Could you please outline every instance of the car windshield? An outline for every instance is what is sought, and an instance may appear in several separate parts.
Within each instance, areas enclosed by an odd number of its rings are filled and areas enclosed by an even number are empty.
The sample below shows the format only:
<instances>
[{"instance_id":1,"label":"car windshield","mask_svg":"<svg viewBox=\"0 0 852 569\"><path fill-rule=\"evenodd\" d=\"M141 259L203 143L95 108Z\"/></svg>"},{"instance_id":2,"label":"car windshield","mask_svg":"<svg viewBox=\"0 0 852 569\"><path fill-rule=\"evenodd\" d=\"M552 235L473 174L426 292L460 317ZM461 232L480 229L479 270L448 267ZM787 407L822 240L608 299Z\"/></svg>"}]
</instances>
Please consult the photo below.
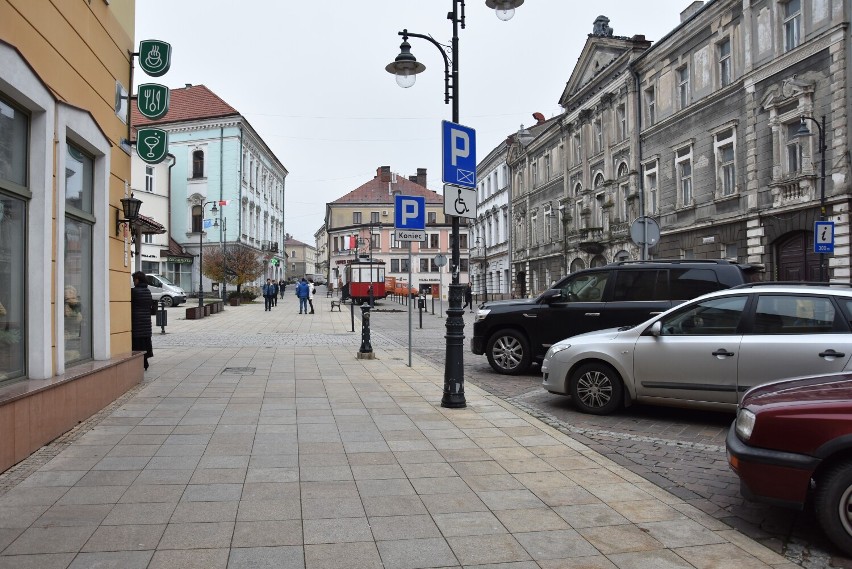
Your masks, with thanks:
<instances>
[{"instance_id":1,"label":"car windshield","mask_svg":"<svg viewBox=\"0 0 852 569\"><path fill-rule=\"evenodd\" d=\"M170 280L163 276L159 275L156 278L160 280L162 284L167 285L176 286Z\"/></svg>"}]
</instances>

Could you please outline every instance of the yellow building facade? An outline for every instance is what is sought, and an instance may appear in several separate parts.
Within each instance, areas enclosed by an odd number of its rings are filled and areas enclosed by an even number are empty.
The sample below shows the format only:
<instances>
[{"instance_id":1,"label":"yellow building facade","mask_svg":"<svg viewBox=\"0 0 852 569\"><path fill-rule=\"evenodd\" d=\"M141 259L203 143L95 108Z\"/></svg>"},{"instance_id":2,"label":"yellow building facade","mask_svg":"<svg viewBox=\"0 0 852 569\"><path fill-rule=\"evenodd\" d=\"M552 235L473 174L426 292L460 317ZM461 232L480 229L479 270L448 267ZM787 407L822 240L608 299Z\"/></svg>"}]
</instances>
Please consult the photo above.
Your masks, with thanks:
<instances>
[{"instance_id":1,"label":"yellow building facade","mask_svg":"<svg viewBox=\"0 0 852 569\"><path fill-rule=\"evenodd\" d=\"M130 328L130 231L118 222L122 198L129 196L131 164L126 121L134 44L135 0L0 0L0 430L0 470L4 470L114 400L142 379L141 355L132 356Z\"/></svg>"}]
</instances>

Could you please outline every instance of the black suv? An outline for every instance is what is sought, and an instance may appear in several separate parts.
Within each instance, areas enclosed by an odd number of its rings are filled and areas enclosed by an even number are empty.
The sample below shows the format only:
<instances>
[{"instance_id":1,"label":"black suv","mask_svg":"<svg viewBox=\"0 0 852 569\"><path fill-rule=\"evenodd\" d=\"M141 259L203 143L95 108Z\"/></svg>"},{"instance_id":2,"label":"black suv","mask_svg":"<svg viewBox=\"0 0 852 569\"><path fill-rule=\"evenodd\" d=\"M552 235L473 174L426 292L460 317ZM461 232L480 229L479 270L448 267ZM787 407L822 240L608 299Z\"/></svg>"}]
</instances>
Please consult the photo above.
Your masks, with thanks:
<instances>
[{"instance_id":1,"label":"black suv","mask_svg":"<svg viewBox=\"0 0 852 569\"><path fill-rule=\"evenodd\" d=\"M682 302L707 293L753 281L759 267L722 260L655 260L651 261L622 261L600 267L582 270L566 276L536 298L487 302L480 306L474 323L470 349L476 355L486 354L493 369L499 373L515 375L527 371L533 360L540 361L553 343L577 334L608 328L637 324Z\"/></svg>"}]
</instances>

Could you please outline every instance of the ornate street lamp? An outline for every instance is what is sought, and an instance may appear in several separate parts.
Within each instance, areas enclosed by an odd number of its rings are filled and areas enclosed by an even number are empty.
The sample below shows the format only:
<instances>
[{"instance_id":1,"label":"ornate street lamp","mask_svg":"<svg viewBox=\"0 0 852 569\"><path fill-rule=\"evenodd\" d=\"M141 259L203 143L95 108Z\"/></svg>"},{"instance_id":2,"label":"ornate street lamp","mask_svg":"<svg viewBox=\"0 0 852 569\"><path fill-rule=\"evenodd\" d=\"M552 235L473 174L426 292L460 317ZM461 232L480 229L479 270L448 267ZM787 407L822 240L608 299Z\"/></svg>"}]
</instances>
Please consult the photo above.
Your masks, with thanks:
<instances>
[{"instance_id":1,"label":"ornate street lamp","mask_svg":"<svg viewBox=\"0 0 852 569\"><path fill-rule=\"evenodd\" d=\"M132 193L130 197L125 197L120 200L122 205L122 211L120 214L116 209L116 235L120 235L122 225L126 224L129 228L134 221L138 219L140 209L142 201L136 198L135 198ZM123 214L123 220L121 217Z\"/></svg>"},{"instance_id":2,"label":"ornate street lamp","mask_svg":"<svg viewBox=\"0 0 852 569\"><path fill-rule=\"evenodd\" d=\"M825 193L826 143L825 136L826 130L826 118L824 114L821 119L821 123L814 118L809 116L802 116L800 126L794 137L797 138L809 137L814 134L809 130L805 121L808 120L812 121L818 127L818 150L821 155L820 196L820 221L825 221L826 217L825 197ZM819 282L826 282L825 257L825 253L819 253Z\"/></svg>"},{"instance_id":3,"label":"ornate street lamp","mask_svg":"<svg viewBox=\"0 0 852 569\"><path fill-rule=\"evenodd\" d=\"M452 280L449 289L449 305L446 322L446 350L443 397L440 406L450 408L465 408L463 359L464 353L464 325L462 304L464 288L459 281L460 249L459 239L460 217L451 215L451 256ZM408 88L414 84L416 75L426 70L425 66L417 61L411 51L411 47L407 40L411 37L423 39L436 46L444 59L445 73L445 104L452 102L452 122L459 124L459 72L458 27L465 27L464 0L452 0L452 11L446 16L452 23L453 30L449 57L444 46L429 36L410 32L406 29L398 33L403 39L398 57L384 68L396 76L398 85ZM499 19L509 19L524 0L486 0L486 6L496 9Z\"/></svg>"},{"instance_id":4,"label":"ornate street lamp","mask_svg":"<svg viewBox=\"0 0 852 569\"><path fill-rule=\"evenodd\" d=\"M212 204L214 205L210 212L214 215L218 214L217 200L202 202L201 207L201 226L199 229L199 277L198 300L198 306L203 308L203 256L204 214L204 210L207 205Z\"/></svg>"}]
</instances>

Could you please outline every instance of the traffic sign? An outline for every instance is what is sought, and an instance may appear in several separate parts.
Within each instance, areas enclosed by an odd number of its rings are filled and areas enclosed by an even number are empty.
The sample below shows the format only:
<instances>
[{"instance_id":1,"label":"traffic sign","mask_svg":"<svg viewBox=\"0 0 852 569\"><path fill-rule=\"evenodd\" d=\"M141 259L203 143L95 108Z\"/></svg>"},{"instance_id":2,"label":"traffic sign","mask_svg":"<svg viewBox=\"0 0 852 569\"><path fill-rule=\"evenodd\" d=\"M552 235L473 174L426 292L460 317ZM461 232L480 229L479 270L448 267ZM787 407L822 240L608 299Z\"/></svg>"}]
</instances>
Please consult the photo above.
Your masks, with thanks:
<instances>
[{"instance_id":1,"label":"traffic sign","mask_svg":"<svg viewBox=\"0 0 852 569\"><path fill-rule=\"evenodd\" d=\"M445 215L472 219L476 219L477 202L476 204L477 194L476 189L470 189L449 185L444 185L444 211Z\"/></svg>"},{"instance_id":2,"label":"traffic sign","mask_svg":"<svg viewBox=\"0 0 852 569\"><path fill-rule=\"evenodd\" d=\"M470 188L476 188L476 160L475 129L447 121L442 121L442 155L443 161L442 179L444 183Z\"/></svg>"},{"instance_id":3,"label":"traffic sign","mask_svg":"<svg viewBox=\"0 0 852 569\"><path fill-rule=\"evenodd\" d=\"M168 111L169 105L170 91L168 87L157 84L143 84L138 87L137 102L137 107L140 113L145 117L152 120L158 119L164 116Z\"/></svg>"},{"instance_id":4,"label":"traffic sign","mask_svg":"<svg viewBox=\"0 0 852 569\"><path fill-rule=\"evenodd\" d=\"M171 46L169 43L159 40L142 40L139 45L139 64L143 71L150 76L155 77L159 77L165 74L170 68Z\"/></svg>"},{"instance_id":5,"label":"traffic sign","mask_svg":"<svg viewBox=\"0 0 852 569\"><path fill-rule=\"evenodd\" d=\"M421 196L410 196L397 194L394 198L394 225L397 241L421 241L425 239L425 224L426 214L425 197Z\"/></svg>"},{"instance_id":6,"label":"traffic sign","mask_svg":"<svg viewBox=\"0 0 852 569\"><path fill-rule=\"evenodd\" d=\"M434 257L434 262L437 267L442 267L446 265L447 263L447 259L446 255L440 254L439 254Z\"/></svg>"},{"instance_id":7,"label":"traffic sign","mask_svg":"<svg viewBox=\"0 0 852 569\"><path fill-rule=\"evenodd\" d=\"M161 129L153 128L141 128L137 130L137 151L140 158L147 163L152 164L158 164L164 160L168 151L168 136L167 132Z\"/></svg>"},{"instance_id":8,"label":"traffic sign","mask_svg":"<svg viewBox=\"0 0 852 569\"><path fill-rule=\"evenodd\" d=\"M828 253L834 253L834 222L828 221L820 221L815 222L814 233L814 251L821 254Z\"/></svg>"},{"instance_id":9,"label":"traffic sign","mask_svg":"<svg viewBox=\"0 0 852 569\"><path fill-rule=\"evenodd\" d=\"M634 244L641 246L647 245L651 247L655 246L659 241L661 235L659 226L653 218L645 216L638 218L631 223L629 230L630 237Z\"/></svg>"}]
</instances>

